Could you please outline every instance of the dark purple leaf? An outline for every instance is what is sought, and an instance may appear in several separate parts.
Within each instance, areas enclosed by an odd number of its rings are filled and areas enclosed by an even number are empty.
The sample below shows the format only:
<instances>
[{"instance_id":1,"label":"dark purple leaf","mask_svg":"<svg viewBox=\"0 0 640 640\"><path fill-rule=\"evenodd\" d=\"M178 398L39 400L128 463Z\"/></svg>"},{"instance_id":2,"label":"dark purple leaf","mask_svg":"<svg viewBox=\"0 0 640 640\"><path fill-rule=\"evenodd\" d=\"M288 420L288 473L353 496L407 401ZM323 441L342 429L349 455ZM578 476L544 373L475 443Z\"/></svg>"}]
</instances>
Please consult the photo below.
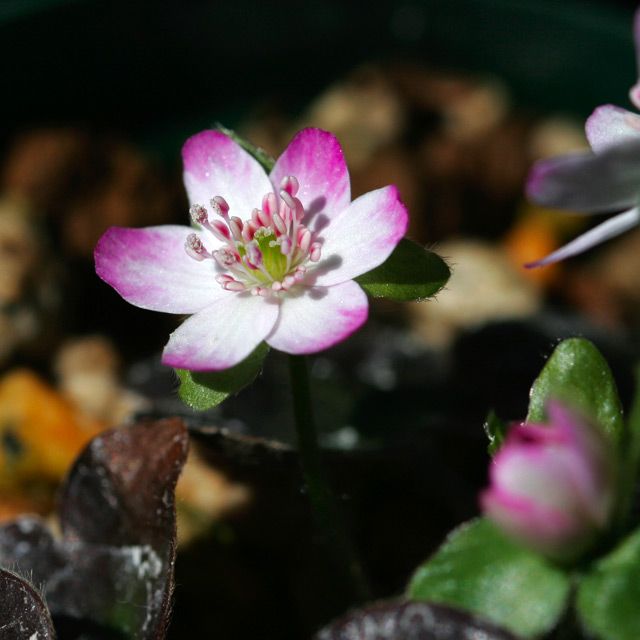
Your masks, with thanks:
<instances>
[{"instance_id":1,"label":"dark purple leaf","mask_svg":"<svg viewBox=\"0 0 640 640\"><path fill-rule=\"evenodd\" d=\"M141 422L129 427L106 432L94 439L76 461L61 494L60 521L63 533L62 541L54 539L45 524L39 518L23 517L0 528L0 565L16 567L32 576L35 583L43 585L48 605L54 617L89 621L135 638L148 639L162 638L167 625L172 591L176 544L174 492L178 477L186 458L188 443L186 429L179 419Z\"/></svg>"},{"instance_id":2,"label":"dark purple leaf","mask_svg":"<svg viewBox=\"0 0 640 640\"><path fill-rule=\"evenodd\" d=\"M40 594L24 579L12 572L0 568L0 637L4 640L54 640L54 633L51 618Z\"/></svg>"},{"instance_id":3,"label":"dark purple leaf","mask_svg":"<svg viewBox=\"0 0 640 640\"><path fill-rule=\"evenodd\" d=\"M471 614L447 606L422 602L400 601L377 603L350 613L322 630L315 636L315 640L480 640L516 640L513 635Z\"/></svg>"},{"instance_id":4,"label":"dark purple leaf","mask_svg":"<svg viewBox=\"0 0 640 640\"><path fill-rule=\"evenodd\" d=\"M177 419L141 422L132 427L112 430L96 438L76 461L61 494L60 519L65 538L110 545L150 544L155 547L164 547L175 528L174 500L173 491L187 454L187 434L182 422Z\"/></svg>"},{"instance_id":5,"label":"dark purple leaf","mask_svg":"<svg viewBox=\"0 0 640 640\"><path fill-rule=\"evenodd\" d=\"M229 473L234 477L245 479L253 479L254 473L267 475L282 471L289 475L293 474L297 475L296 482L300 481L298 455L294 448L287 444L273 440L234 432L227 429L214 426L200 426L191 430L192 434L197 442L201 444L204 454L215 467Z\"/></svg>"}]
</instances>

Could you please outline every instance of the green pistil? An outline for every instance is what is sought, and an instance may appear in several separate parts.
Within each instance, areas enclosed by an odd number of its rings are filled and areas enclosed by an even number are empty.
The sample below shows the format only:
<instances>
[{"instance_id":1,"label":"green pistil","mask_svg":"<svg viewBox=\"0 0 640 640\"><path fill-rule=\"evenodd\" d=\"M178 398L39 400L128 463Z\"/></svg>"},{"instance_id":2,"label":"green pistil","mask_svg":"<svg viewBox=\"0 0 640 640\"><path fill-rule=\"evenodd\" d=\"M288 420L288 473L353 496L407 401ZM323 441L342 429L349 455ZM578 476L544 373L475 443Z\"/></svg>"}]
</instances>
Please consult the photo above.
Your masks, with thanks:
<instances>
[{"instance_id":1,"label":"green pistil","mask_svg":"<svg viewBox=\"0 0 640 640\"><path fill-rule=\"evenodd\" d=\"M280 281L287 275L287 257L281 253L281 246L277 243L275 234L272 231L268 233L256 233L254 237L263 256L263 265L265 269L272 277L274 281Z\"/></svg>"}]
</instances>

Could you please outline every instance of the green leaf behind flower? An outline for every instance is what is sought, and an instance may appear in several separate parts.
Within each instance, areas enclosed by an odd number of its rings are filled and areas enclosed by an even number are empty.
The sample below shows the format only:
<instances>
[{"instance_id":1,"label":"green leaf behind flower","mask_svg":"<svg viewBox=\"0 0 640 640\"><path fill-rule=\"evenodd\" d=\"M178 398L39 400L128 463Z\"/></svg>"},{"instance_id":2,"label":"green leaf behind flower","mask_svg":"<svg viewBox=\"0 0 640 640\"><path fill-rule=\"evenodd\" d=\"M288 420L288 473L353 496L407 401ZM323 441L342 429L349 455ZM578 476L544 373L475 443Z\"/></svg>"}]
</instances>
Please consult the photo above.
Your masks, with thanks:
<instances>
[{"instance_id":1,"label":"green leaf behind flower","mask_svg":"<svg viewBox=\"0 0 640 640\"><path fill-rule=\"evenodd\" d=\"M569 579L564 572L533 552L519 546L508 539L488 520L479 519L463 524L451 533L437 552L416 571L408 587L408 597L458 606L478 614L525 638L535 637L552 629L563 614L570 589Z\"/></svg>"},{"instance_id":2,"label":"green leaf behind flower","mask_svg":"<svg viewBox=\"0 0 640 640\"><path fill-rule=\"evenodd\" d=\"M549 398L553 397L570 403L597 422L615 441L619 441L624 429L622 409L615 382L607 362L598 350L590 341L580 338L572 338L563 341L558 345L532 386L527 421L532 422L540 422L546 419L545 406Z\"/></svg>"},{"instance_id":3,"label":"green leaf behind flower","mask_svg":"<svg viewBox=\"0 0 640 640\"><path fill-rule=\"evenodd\" d=\"M231 138L233 140L259 162L263 168L269 174L275 165L275 159L260 147L254 145L239 135L233 130L225 127L219 123L215 126L219 131Z\"/></svg>"},{"instance_id":4,"label":"green leaf behind flower","mask_svg":"<svg viewBox=\"0 0 640 640\"><path fill-rule=\"evenodd\" d=\"M179 395L183 402L195 410L202 411L217 406L232 394L236 393L249 384L255 379L261 370L263 361L268 352L269 348L267 344L263 342L244 360L235 366L225 370L212 372L197 372L181 369L175 369L180 381Z\"/></svg>"},{"instance_id":5,"label":"green leaf behind flower","mask_svg":"<svg viewBox=\"0 0 640 640\"><path fill-rule=\"evenodd\" d=\"M405 237L383 264L355 279L370 296L378 298L384 298L396 301L419 301L429 298L439 291L446 283L451 275L450 270L445 261L439 256Z\"/></svg>"},{"instance_id":6,"label":"green leaf behind flower","mask_svg":"<svg viewBox=\"0 0 640 640\"><path fill-rule=\"evenodd\" d=\"M598 640L638 640L640 636L640 530L636 530L611 553L596 563L594 569L582 579L577 596L577 611L583 626Z\"/></svg>"}]
</instances>

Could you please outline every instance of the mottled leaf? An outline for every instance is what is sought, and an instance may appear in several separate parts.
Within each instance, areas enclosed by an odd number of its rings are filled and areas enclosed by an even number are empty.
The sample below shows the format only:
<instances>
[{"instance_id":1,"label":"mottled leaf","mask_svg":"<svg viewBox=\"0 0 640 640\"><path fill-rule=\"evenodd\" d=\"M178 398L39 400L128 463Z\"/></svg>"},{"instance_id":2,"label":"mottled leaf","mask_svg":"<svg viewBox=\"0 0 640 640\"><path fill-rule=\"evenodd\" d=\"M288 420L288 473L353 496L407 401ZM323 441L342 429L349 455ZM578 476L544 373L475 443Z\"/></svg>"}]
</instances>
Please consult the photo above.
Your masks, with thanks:
<instances>
[{"instance_id":1,"label":"mottled leaf","mask_svg":"<svg viewBox=\"0 0 640 640\"><path fill-rule=\"evenodd\" d=\"M147 544L157 547L166 546L175 526L173 507L173 491L187 454L188 441L185 427L178 418L154 421L142 421L133 426L108 431L94 439L77 460L72 469L61 493L60 520L65 538L114 546L136 544Z\"/></svg>"},{"instance_id":2,"label":"mottled leaf","mask_svg":"<svg viewBox=\"0 0 640 640\"><path fill-rule=\"evenodd\" d=\"M471 614L447 606L424 602L400 601L377 603L351 612L322 630L316 635L315 640L479 640L516 640L512 634Z\"/></svg>"},{"instance_id":3,"label":"mottled leaf","mask_svg":"<svg viewBox=\"0 0 640 640\"><path fill-rule=\"evenodd\" d=\"M238 470L254 468L258 468L268 473L276 466L297 473L299 466L297 453L290 445L276 441L249 435L230 432L226 429L213 426L201 426L191 431L194 438L204 446L203 451L216 468L224 469L234 475Z\"/></svg>"},{"instance_id":4,"label":"mottled leaf","mask_svg":"<svg viewBox=\"0 0 640 640\"><path fill-rule=\"evenodd\" d=\"M109 431L95 438L80 456L71 471L61 494L60 520L63 536L61 540L54 539L44 522L37 518L24 517L0 527L0 566L16 566L21 572L32 575L35 583L42 584L47 603L55 619L62 617L97 625L105 630L101 637L119 632L127 637L144 639L161 638L168 623L175 557L175 516L174 491L176 482L186 458L188 441L185 427L179 419L141 422L129 427Z\"/></svg>"},{"instance_id":5,"label":"mottled leaf","mask_svg":"<svg viewBox=\"0 0 640 640\"><path fill-rule=\"evenodd\" d=\"M546 420L545 407L548 399L553 397L570 403L593 419L617 442L623 435L623 424L622 409L614 379L606 361L595 346L590 341L580 338L571 338L561 342L556 348L538 377L532 386L527 421L540 422Z\"/></svg>"},{"instance_id":6,"label":"mottled leaf","mask_svg":"<svg viewBox=\"0 0 640 640\"><path fill-rule=\"evenodd\" d=\"M416 571L409 585L407 594L410 598L444 603L472 611L526 638L534 637L552 629L563 613L569 592L569 579L563 572L538 555L511 542L488 521L479 519L465 524L452 532L438 551Z\"/></svg>"},{"instance_id":7,"label":"mottled leaf","mask_svg":"<svg viewBox=\"0 0 640 640\"><path fill-rule=\"evenodd\" d=\"M637 640L640 636L640 530L636 530L615 550L597 563L594 568L582 581L579 587L577 598L577 606L578 614L584 626L594 638L601 640Z\"/></svg>"},{"instance_id":8,"label":"mottled leaf","mask_svg":"<svg viewBox=\"0 0 640 640\"><path fill-rule=\"evenodd\" d=\"M0 569L0 639L5 640L54 640L55 636L50 616L42 597L31 584L18 575L10 571Z\"/></svg>"},{"instance_id":9,"label":"mottled leaf","mask_svg":"<svg viewBox=\"0 0 640 640\"><path fill-rule=\"evenodd\" d=\"M356 278L357 283L371 296L377 298L384 298L396 301L418 301L426 299L436 294L446 283L450 276L450 271L445 261L439 256L408 239L404 237L384 263L372 270Z\"/></svg>"},{"instance_id":10,"label":"mottled leaf","mask_svg":"<svg viewBox=\"0 0 640 640\"><path fill-rule=\"evenodd\" d=\"M244 360L235 366L225 370L214 372L194 372L187 370L175 369L180 381L179 395L183 402L195 410L202 411L217 406L232 394L236 393L253 381L261 371L263 361L269 350L268 345L263 342Z\"/></svg>"}]
</instances>

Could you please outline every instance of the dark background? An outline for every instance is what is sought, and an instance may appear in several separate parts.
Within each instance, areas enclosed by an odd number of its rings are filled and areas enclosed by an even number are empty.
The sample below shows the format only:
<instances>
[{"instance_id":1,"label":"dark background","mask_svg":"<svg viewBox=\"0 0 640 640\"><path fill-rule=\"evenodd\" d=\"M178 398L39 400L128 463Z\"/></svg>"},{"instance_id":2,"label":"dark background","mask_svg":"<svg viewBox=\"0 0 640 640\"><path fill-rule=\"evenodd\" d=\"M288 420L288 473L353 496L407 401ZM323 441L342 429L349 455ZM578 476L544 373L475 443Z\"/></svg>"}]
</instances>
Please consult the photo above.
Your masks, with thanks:
<instances>
[{"instance_id":1,"label":"dark background","mask_svg":"<svg viewBox=\"0 0 640 640\"><path fill-rule=\"evenodd\" d=\"M183 0L158 2L103 0L4 0L0 5L0 55L3 84L3 137L9 137L21 128L44 123L76 123L128 131L170 156L175 154L184 136L218 119L230 124L265 100L278 100L294 113L321 88L364 61L408 58L441 68L495 74L507 83L517 102L533 109L588 114L594 105L604 102L626 103L626 92L635 76L630 25L634 3L618 1L490 0L448 0L357 2L284 2Z\"/></svg>"}]
</instances>

